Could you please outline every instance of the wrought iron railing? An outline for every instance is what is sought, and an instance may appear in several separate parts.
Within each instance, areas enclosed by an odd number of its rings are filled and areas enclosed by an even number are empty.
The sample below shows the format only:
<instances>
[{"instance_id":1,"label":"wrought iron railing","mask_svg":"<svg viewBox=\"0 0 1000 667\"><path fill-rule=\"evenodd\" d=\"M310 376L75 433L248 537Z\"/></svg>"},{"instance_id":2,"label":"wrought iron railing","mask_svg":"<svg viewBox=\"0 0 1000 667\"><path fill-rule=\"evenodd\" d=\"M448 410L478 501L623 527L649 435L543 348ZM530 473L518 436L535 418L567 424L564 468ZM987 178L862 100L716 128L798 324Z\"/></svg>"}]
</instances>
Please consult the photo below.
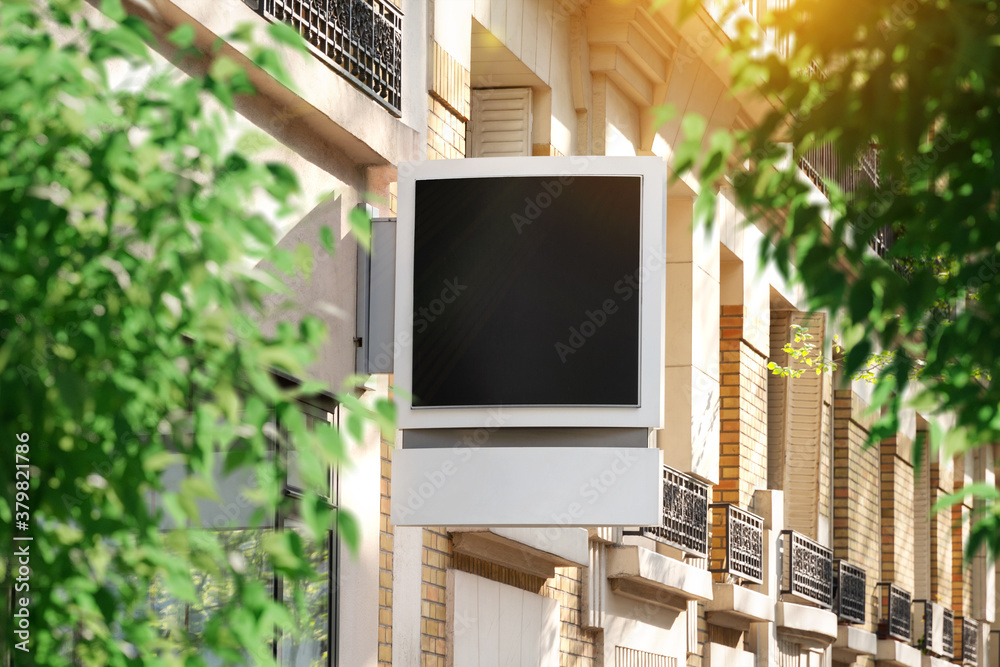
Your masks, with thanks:
<instances>
[{"instance_id":1,"label":"wrought iron railing","mask_svg":"<svg viewBox=\"0 0 1000 667\"><path fill-rule=\"evenodd\" d=\"M843 559L835 559L833 565L834 583L834 602L833 609L841 621L848 623L864 624L866 617L866 571L854 565Z\"/></svg>"},{"instance_id":2,"label":"wrought iron railing","mask_svg":"<svg viewBox=\"0 0 1000 667\"><path fill-rule=\"evenodd\" d=\"M925 600L915 600L912 605L913 645L927 653L941 657L951 658L953 654L954 620L953 612L942 605Z\"/></svg>"},{"instance_id":3,"label":"wrought iron railing","mask_svg":"<svg viewBox=\"0 0 1000 667\"><path fill-rule=\"evenodd\" d=\"M833 593L832 551L798 532L784 529L781 533L782 543L782 575L781 594L794 596L827 609L832 607Z\"/></svg>"},{"instance_id":4,"label":"wrought iron railing","mask_svg":"<svg viewBox=\"0 0 1000 667\"><path fill-rule=\"evenodd\" d=\"M690 476L664 465L663 470L663 491L662 526L643 527L635 531L625 531L626 534L640 534L668 544L695 556L708 557L708 485Z\"/></svg>"},{"instance_id":5,"label":"wrought iron railing","mask_svg":"<svg viewBox=\"0 0 1000 667\"><path fill-rule=\"evenodd\" d=\"M958 617L958 621L961 625L962 632L961 663L964 665L978 665L978 657L979 622L973 619L966 617Z\"/></svg>"},{"instance_id":6,"label":"wrought iron railing","mask_svg":"<svg viewBox=\"0 0 1000 667\"><path fill-rule=\"evenodd\" d=\"M895 584L884 582L878 584L879 590L879 611L878 634L879 638L894 638L906 642L910 642L911 632L911 594Z\"/></svg>"},{"instance_id":7,"label":"wrought iron railing","mask_svg":"<svg viewBox=\"0 0 1000 667\"><path fill-rule=\"evenodd\" d=\"M389 0L243 0L268 20L285 22L296 30L309 44L313 53L328 66L339 72L397 116L401 115L402 12Z\"/></svg>"},{"instance_id":8,"label":"wrought iron railing","mask_svg":"<svg viewBox=\"0 0 1000 667\"><path fill-rule=\"evenodd\" d=\"M876 190L879 185L879 155L877 149L873 146L859 155L853 161L842 158L833 144L827 144L805 151L799 159L799 167L824 195L828 195L830 183L836 183L849 200L853 200L860 192ZM868 243L881 258L895 242L895 234L890 226L883 226L878 229Z\"/></svg>"},{"instance_id":9,"label":"wrought iron railing","mask_svg":"<svg viewBox=\"0 0 1000 667\"><path fill-rule=\"evenodd\" d=\"M954 657L954 633L955 621L953 611L946 607L943 612L942 645L942 655L950 659Z\"/></svg>"},{"instance_id":10,"label":"wrought iron railing","mask_svg":"<svg viewBox=\"0 0 1000 667\"><path fill-rule=\"evenodd\" d=\"M739 579L759 584L763 578L763 518L728 503L717 503L710 506L714 512L722 512L722 520L720 528L721 548L713 554L711 571L727 573Z\"/></svg>"}]
</instances>

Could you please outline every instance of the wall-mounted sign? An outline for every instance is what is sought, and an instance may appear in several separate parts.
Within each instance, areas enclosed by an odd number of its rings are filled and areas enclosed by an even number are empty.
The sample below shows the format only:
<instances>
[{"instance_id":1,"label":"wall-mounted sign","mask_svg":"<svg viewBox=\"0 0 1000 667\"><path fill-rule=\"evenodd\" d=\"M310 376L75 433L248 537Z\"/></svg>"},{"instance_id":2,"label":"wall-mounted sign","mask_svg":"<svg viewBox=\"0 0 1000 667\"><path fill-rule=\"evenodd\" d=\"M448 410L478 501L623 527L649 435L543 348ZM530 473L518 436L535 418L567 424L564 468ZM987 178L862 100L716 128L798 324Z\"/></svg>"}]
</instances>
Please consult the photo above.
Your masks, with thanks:
<instances>
[{"instance_id":1,"label":"wall-mounted sign","mask_svg":"<svg viewBox=\"0 0 1000 667\"><path fill-rule=\"evenodd\" d=\"M481 427L501 408L505 416L504 427L662 427L663 353L665 250L665 164L657 157L577 157L563 158L498 158L424 162L400 166L396 246L395 384L411 393L400 398L399 424L402 429Z\"/></svg>"}]
</instances>

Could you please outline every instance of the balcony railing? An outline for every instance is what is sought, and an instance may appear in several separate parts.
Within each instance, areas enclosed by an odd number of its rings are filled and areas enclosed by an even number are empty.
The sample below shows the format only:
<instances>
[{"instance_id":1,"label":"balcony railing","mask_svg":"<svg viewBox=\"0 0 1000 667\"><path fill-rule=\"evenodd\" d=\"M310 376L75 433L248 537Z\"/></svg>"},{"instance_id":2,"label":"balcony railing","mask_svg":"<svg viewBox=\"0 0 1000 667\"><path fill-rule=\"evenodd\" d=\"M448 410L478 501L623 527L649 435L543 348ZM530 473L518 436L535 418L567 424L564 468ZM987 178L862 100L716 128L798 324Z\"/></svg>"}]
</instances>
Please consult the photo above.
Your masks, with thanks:
<instances>
[{"instance_id":1,"label":"balcony railing","mask_svg":"<svg viewBox=\"0 0 1000 667\"><path fill-rule=\"evenodd\" d=\"M328 66L344 75L352 83L366 92L397 116L401 115L402 12L389 0L243 0L265 18L286 23L296 30L309 44L313 53Z\"/></svg>"},{"instance_id":2,"label":"balcony railing","mask_svg":"<svg viewBox=\"0 0 1000 667\"><path fill-rule=\"evenodd\" d=\"M695 556L708 557L708 485L690 476L664 465L663 476L663 489L662 526L642 527L636 531L625 531L626 534L640 534L673 546Z\"/></svg>"},{"instance_id":3,"label":"balcony railing","mask_svg":"<svg viewBox=\"0 0 1000 667\"><path fill-rule=\"evenodd\" d=\"M945 608L943 612L942 645L942 654L949 659L954 657L954 635L955 621L952 609Z\"/></svg>"},{"instance_id":4,"label":"balcony railing","mask_svg":"<svg viewBox=\"0 0 1000 667\"><path fill-rule=\"evenodd\" d=\"M884 582L879 584L879 611L878 634L879 638L894 638L906 642L910 642L911 632L911 594L892 583Z\"/></svg>"},{"instance_id":5,"label":"balcony railing","mask_svg":"<svg viewBox=\"0 0 1000 667\"><path fill-rule=\"evenodd\" d=\"M913 639L913 645L930 654L951 659L953 655L954 617L952 611L939 604L924 600L915 600L912 605Z\"/></svg>"},{"instance_id":6,"label":"balcony railing","mask_svg":"<svg viewBox=\"0 0 1000 667\"><path fill-rule=\"evenodd\" d=\"M829 610L832 606L833 591L832 552L827 548L795 531L786 530L781 532L782 542L782 577L781 594L794 596Z\"/></svg>"},{"instance_id":7,"label":"balcony railing","mask_svg":"<svg viewBox=\"0 0 1000 667\"><path fill-rule=\"evenodd\" d=\"M719 535L721 548L713 552L711 571L728 573L734 577L748 582L759 583L763 580L763 518L743 510L729 503L719 503L710 505L716 515L716 525L720 528ZM722 513L722 522L718 521L718 513Z\"/></svg>"},{"instance_id":8,"label":"balcony railing","mask_svg":"<svg viewBox=\"0 0 1000 667\"><path fill-rule=\"evenodd\" d=\"M859 192L875 190L879 184L878 172L879 156L876 147L871 147L852 161L842 158L833 144L828 144L808 150L799 158L799 167L824 195L828 195L830 183L836 183L849 200L853 200ZM894 232L889 225L878 229L868 243L880 257L884 256L895 240Z\"/></svg>"},{"instance_id":9,"label":"balcony railing","mask_svg":"<svg viewBox=\"0 0 1000 667\"><path fill-rule=\"evenodd\" d=\"M959 617L958 621L961 625L962 631L961 664L966 665L978 665L978 659L979 622L975 620L965 617Z\"/></svg>"},{"instance_id":10,"label":"balcony railing","mask_svg":"<svg viewBox=\"0 0 1000 667\"><path fill-rule=\"evenodd\" d=\"M836 559L833 564L834 582L834 602L833 609L841 621L848 623L864 624L866 617L866 571L842 559Z\"/></svg>"}]
</instances>

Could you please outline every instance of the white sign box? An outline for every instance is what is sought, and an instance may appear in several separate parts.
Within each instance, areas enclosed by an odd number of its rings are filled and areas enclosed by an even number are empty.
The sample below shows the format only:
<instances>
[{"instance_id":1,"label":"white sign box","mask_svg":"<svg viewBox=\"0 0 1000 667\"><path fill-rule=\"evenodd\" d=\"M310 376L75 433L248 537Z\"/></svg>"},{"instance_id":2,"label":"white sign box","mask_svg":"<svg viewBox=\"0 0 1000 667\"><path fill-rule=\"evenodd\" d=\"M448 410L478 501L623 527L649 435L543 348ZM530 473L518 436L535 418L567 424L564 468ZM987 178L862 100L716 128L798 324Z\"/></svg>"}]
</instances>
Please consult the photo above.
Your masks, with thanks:
<instances>
[{"instance_id":1,"label":"white sign box","mask_svg":"<svg viewBox=\"0 0 1000 667\"><path fill-rule=\"evenodd\" d=\"M663 426L663 372L665 264L665 163L657 157L486 158L400 164L396 247L395 384L409 394L397 393L400 429L481 428L500 406L506 418L503 427L569 427L658 428Z\"/></svg>"},{"instance_id":2,"label":"white sign box","mask_svg":"<svg viewBox=\"0 0 1000 667\"><path fill-rule=\"evenodd\" d=\"M662 453L659 449L578 447L477 448L454 447L435 449L396 449L393 453L391 521L394 525L433 526L659 526L662 521Z\"/></svg>"}]
</instances>

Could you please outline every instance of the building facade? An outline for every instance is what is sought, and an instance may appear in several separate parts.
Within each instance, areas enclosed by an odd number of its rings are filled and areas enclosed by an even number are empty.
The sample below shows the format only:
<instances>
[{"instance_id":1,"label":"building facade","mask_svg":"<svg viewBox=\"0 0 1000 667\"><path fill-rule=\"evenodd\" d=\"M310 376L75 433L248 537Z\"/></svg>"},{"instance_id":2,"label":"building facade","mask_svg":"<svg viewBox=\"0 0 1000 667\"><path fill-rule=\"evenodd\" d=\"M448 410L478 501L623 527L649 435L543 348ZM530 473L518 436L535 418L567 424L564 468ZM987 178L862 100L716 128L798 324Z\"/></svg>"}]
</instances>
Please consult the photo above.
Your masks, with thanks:
<instances>
[{"instance_id":1,"label":"building facade","mask_svg":"<svg viewBox=\"0 0 1000 667\"><path fill-rule=\"evenodd\" d=\"M930 516L935 501L972 481L994 482L995 450L986 447L952 460L913 461L912 444L939 417L908 412L895 436L867 449L870 386L830 375L772 376L767 364L787 365L793 325L805 326L819 340L833 324L804 310L803 294L758 260L764 239L723 190L712 229L691 229L697 183L683 178L669 185L667 207L666 424L654 436L664 458L663 526L614 528L501 528L394 527L390 521L393 446L374 435L338 479L335 501L361 518L363 539L356 559L335 542L327 555L331 606L315 651L281 657L286 664L437 666L528 665L599 667L775 666L1000 664L991 637L997 597L994 569L982 555L967 565L961 557L971 503ZM263 151L297 170L304 186L302 218L283 232L282 244L315 243L322 223L340 229L337 255L318 257L311 282L295 285L297 309L326 319L332 333L315 374L336 388L364 357L392 350L365 350L365 270L373 271L348 234L350 210L366 204L373 217L393 219L398 172L407 161L505 156L642 155L669 159L681 140L680 116L696 112L712 129L749 127L767 103L749 93L731 94L727 63L716 56L729 38L714 2L707 2L690 20L678 22L673 4L623 0L155 0L127 5L162 35L184 22L195 26L202 46L243 22L288 21L311 43L311 56L288 55L296 92L255 70L252 77L260 93L237 104L240 125L265 131L276 141ZM466 445L483 446L497 426L484 425ZM387 393L391 377L377 373L369 390ZM681 114L665 123L656 110L672 103ZM310 205L331 189L337 196ZM321 418L336 421L335 405Z\"/></svg>"}]
</instances>

